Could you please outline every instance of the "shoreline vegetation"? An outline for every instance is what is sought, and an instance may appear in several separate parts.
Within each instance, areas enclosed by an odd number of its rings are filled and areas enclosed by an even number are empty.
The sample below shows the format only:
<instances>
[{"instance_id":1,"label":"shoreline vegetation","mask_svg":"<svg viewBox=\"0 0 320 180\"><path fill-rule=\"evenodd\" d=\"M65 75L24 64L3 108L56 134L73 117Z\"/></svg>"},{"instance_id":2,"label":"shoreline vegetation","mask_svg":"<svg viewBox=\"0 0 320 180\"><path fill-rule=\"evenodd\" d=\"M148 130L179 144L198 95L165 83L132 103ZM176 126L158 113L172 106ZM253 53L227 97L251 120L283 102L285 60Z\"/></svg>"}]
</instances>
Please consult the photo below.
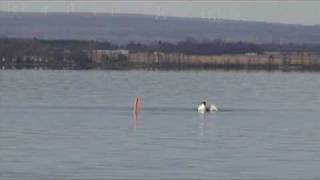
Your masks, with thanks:
<instances>
[{"instance_id":1,"label":"shoreline vegetation","mask_svg":"<svg viewBox=\"0 0 320 180\"><path fill-rule=\"evenodd\" d=\"M182 70L195 69L250 70L311 71L320 71L320 44L256 44L248 42L229 42L221 40L205 41L200 42L193 38L189 38L175 43L162 41L157 41L149 43L131 42L120 45L116 45L109 42L69 40L54 40L32 39L10 38L4 37L0 39L0 65L1 69L117 69L121 70L136 69Z\"/></svg>"}]
</instances>

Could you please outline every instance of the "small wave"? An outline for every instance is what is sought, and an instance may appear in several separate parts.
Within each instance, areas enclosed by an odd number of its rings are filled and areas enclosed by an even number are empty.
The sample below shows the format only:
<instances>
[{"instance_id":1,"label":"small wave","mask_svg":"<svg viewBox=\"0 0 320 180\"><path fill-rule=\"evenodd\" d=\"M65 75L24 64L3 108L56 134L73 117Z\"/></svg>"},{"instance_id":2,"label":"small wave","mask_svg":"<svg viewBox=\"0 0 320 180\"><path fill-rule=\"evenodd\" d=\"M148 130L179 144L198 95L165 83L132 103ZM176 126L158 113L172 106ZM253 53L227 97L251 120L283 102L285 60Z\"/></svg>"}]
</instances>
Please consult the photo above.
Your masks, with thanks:
<instances>
[{"instance_id":1,"label":"small wave","mask_svg":"<svg viewBox=\"0 0 320 180\"><path fill-rule=\"evenodd\" d=\"M133 110L132 107L126 106L119 106L97 105L84 106L72 105L0 105L1 110L2 109L36 109L57 110L96 110L115 111L130 112ZM301 111L305 112L314 111L314 109L283 109L285 108L279 109L274 109L244 108L222 107L220 107L218 112L220 113L237 112L270 112L293 111L298 112L296 111ZM141 107L139 112L196 112L197 110L196 108L188 107Z\"/></svg>"},{"instance_id":2,"label":"small wave","mask_svg":"<svg viewBox=\"0 0 320 180\"><path fill-rule=\"evenodd\" d=\"M132 107L126 106L115 106L97 105L87 106L67 105L0 105L1 110L2 109L46 109L51 110L49 109L56 110L97 110L116 111L133 111ZM173 112L182 111L187 112L194 111L197 109L185 107L142 107L141 106L140 111L155 112Z\"/></svg>"}]
</instances>

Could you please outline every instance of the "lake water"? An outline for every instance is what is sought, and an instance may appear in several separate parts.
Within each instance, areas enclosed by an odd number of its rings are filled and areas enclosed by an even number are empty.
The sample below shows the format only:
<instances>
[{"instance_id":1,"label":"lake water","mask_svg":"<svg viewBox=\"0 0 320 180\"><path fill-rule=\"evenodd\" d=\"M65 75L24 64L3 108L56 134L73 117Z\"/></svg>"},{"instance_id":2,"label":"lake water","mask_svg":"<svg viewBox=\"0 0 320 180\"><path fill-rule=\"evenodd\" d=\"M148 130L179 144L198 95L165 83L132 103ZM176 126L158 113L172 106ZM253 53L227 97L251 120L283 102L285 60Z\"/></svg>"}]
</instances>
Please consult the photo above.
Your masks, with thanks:
<instances>
[{"instance_id":1,"label":"lake water","mask_svg":"<svg viewBox=\"0 0 320 180\"><path fill-rule=\"evenodd\" d=\"M320 178L320 73L244 72L200 71L57 71L11 70L0 72L0 178L142 178L297 178ZM221 111L203 115L196 112L196 105L204 100L216 104ZM132 114L133 97L139 95L141 110L137 117Z\"/></svg>"}]
</instances>

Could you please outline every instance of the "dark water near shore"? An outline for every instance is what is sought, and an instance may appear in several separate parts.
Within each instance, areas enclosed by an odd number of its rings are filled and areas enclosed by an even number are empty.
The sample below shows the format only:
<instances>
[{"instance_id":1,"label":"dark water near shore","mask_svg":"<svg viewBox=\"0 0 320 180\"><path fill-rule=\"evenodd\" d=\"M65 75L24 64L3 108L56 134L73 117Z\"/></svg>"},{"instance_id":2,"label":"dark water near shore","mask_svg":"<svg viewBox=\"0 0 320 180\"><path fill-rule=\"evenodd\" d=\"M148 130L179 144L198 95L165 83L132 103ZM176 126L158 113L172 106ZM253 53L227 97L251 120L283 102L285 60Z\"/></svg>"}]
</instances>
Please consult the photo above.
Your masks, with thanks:
<instances>
[{"instance_id":1,"label":"dark water near shore","mask_svg":"<svg viewBox=\"0 0 320 180\"><path fill-rule=\"evenodd\" d=\"M41 71L13 70L0 72L0 178L123 178L193 178L197 177L204 178L320 178L320 153L320 73L244 72L184 71L179 72L173 71ZM217 105L222 110L218 113L201 115L195 111L196 106L201 100L206 100ZM132 113L133 98L136 94L140 97L141 112L136 118Z\"/></svg>"}]
</instances>

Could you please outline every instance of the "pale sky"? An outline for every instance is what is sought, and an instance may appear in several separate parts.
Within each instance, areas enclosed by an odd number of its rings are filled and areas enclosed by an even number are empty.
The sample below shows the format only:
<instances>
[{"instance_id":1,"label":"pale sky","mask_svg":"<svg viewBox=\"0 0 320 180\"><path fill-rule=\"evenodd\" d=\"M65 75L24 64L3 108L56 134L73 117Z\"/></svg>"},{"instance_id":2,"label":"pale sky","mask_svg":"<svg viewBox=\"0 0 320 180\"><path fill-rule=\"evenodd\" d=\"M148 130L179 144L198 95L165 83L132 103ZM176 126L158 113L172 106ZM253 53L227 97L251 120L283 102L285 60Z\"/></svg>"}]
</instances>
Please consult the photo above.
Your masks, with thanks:
<instances>
[{"instance_id":1,"label":"pale sky","mask_svg":"<svg viewBox=\"0 0 320 180\"><path fill-rule=\"evenodd\" d=\"M284 0L280 1L262 0L251 0L243 1L239 0L219 1L214 0L208 1L194 1L190 0L180 1L170 0L164 1L130 0L120 0L116 1L104 0L0 0L0 11L20 11L45 12L55 12L59 11L64 12L88 12L97 13L101 12L114 13L123 13L150 14L164 16L200 17L207 18L219 18L241 20L248 20L272 22L277 22L293 24L305 24L309 25L320 24L320 1L316 0Z\"/></svg>"}]
</instances>

